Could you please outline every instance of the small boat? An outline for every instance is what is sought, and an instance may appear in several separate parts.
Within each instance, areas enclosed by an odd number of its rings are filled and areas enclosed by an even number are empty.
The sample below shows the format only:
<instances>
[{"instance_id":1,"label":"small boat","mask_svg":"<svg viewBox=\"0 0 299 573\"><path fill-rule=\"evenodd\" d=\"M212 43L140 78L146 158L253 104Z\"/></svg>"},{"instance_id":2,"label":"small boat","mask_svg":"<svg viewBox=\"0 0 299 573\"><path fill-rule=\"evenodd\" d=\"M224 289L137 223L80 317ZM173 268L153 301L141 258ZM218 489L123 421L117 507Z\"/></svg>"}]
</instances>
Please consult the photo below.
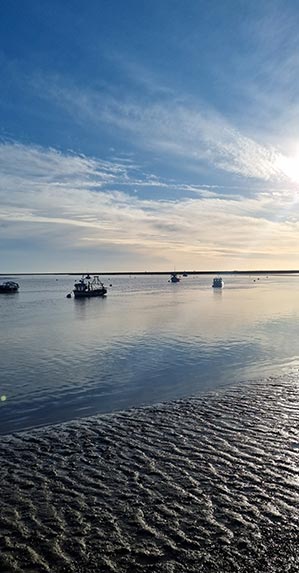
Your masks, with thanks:
<instances>
[{"instance_id":1,"label":"small boat","mask_svg":"<svg viewBox=\"0 0 299 573\"><path fill-rule=\"evenodd\" d=\"M213 280L212 287L215 288L223 288L224 284L224 282L222 278L223 277L215 277Z\"/></svg>"},{"instance_id":2,"label":"small boat","mask_svg":"<svg viewBox=\"0 0 299 573\"><path fill-rule=\"evenodd\" d=\"M174 272L175 273L171 273L171 275L170 282L175 283L180 282L180 278L176 275L178 274Z\"/></svg>"},{"instance_id":3,"label":"small boat","mask_svg":"<svg viewBox=\"0 0 299 573\"><path fill-rule=\"evenodd\" d=\"M183 277L188 277L188 275L185 271L183 274Z\"/></svg>"},{"instance_id":4,"label":"small boat","mask_svg":"<svg viewBox=\"0 0 299 573\"><path fill-rule=\"evenodd\" d=\"M14 293L18 292L19 288L19 284L15 282L11 281L8 281L1 284L0 285L0 293L6 293L11 294L9 293Z\"/></svg>"},{"instance_id":5,"label":"small boat","mask_svg":"<svg viewBox=\"0 0 299 573\"><path fill-rule=\"evenodd\" d=\"M98 276L82 275L81 279L77 282L74 285L73 293L75 298L87 298L94 297L103 296L108 292L104 285L100 280Z\"/></svg>"}]
</instances>

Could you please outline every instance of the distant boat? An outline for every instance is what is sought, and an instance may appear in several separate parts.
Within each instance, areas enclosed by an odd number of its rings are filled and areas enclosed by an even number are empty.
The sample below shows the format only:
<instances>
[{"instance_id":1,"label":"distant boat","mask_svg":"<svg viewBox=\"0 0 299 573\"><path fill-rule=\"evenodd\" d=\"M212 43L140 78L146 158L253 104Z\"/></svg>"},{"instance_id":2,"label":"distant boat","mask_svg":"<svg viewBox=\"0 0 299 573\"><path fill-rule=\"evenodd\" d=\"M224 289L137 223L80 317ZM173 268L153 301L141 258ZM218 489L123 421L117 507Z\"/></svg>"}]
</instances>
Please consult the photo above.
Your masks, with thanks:
<instances>
[{"instance_id":1,"label":"distant boat","mask_svg":"<svg viewBox=\"0 0 299 573\"><path fill-rule=\"evenodd\" d=\"M8 282L5 282L0 285L0 293L5 293L9 294L18 292L19 288L19 284L15 282L11 281L6 281Z\"/></svg>"},{"instance_id":2,"label":"distant boat","mask_svg":"<svg viewBox=\"0 0 299 573\"><path fill-rule=\"evenodd\" d=\"M224 284L224 282L222 278L223 277L214 277L212 285L213 288L223 288Z\"/></svg>"},{"instance_id":3,"label":"distant boat","mask_svg":"<svg viewBox=\"0 0 299 573\"><path fill-rule=\"evenodd\" d=\"M176 275L178 274L174 272L175 273L171 273L170 282L175 283L180 282L180 278Z\"/></svg>"},{"instance_id":4,"label":"distant boat","mask_svg":"<svg viewBox=\"0 0 299 573\"><path fill-rule=\"evenodd\" d=\"M73 293L75 298L86 298L103 296L108 292L104 285L100 280L98 276L82 275L82 278L77 282L74 285Z\"/></svg>"},{"instance_id":5,"label":"distant boat","mask_svg":"<svg viewBox=\"0 0 299 573\"><path fill-rule=\"evenodd\" d=\"M183 277L188 277L188 275L185 271L183 274Z\"/></svg>"}]
</instances>

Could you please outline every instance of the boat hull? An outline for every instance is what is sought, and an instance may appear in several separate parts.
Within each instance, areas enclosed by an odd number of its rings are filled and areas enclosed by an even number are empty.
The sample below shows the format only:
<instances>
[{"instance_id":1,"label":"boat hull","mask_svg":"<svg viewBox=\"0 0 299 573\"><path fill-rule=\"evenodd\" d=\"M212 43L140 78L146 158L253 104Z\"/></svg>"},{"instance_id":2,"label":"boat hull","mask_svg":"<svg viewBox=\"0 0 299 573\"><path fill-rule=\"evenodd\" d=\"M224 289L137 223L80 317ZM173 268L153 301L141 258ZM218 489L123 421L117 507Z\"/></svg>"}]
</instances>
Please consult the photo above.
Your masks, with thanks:
<instances>
[{"instance_id":1,"label":"boat hull","mask_svg":"<svg viewBox=\"0 0 299 573\"><path fill-rule=\"evenodd\" d=\"M17 293L19 289L19 285L15 283L7 283L9 284L4 284L0 285L0 294L12 294Z\"/></svg>"},{"instance_id":2,"label":"boat hull","mask_svg":"<svg viewBox=\"0 0 299 573\"><path fill-rule=\"evenodd\" d=\"M106 295L107 291L106 287L101 289L96 289L88 291L84 291L82 292L74 290L73 292L74 294L74 298L80 299L87 298L98 297L102 297Z\"/></svg>"}]
</instances>

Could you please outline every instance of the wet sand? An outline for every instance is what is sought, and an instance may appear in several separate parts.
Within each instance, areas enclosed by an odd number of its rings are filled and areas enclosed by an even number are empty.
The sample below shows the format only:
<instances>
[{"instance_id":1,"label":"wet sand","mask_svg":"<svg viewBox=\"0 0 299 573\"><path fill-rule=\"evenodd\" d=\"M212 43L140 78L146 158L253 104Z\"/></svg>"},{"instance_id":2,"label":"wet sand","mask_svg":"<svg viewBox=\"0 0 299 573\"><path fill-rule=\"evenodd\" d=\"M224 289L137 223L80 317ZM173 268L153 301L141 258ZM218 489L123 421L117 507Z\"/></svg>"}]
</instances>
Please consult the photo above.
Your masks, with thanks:
<instances>
[{"instance_id":1,"label":"wet sand","mask_svg":"<svg viewBox=\"0 0 299 573\"><path fill-rule=\"evenodd\" d=\"M0 437L0 455L1 495L0 499L1 539L0 572L72 573L133 572L213 572L217 573L244 572L299 572L299 541L298 537L299 493L298 465L299 461L299 379L295 374L281 379L270 379L203 395L196 399L185 400L67 423Z\"/></svg>"}]
</instances>

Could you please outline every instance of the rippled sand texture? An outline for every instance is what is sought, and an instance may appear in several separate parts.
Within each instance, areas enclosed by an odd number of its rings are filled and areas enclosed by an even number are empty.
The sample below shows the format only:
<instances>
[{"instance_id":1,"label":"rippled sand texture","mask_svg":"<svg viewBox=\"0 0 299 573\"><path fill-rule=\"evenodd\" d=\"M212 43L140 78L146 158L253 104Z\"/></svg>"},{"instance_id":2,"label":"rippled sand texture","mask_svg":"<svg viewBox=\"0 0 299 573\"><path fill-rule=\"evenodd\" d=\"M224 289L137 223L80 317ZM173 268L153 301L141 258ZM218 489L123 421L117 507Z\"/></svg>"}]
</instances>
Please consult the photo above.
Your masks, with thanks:
<instances>
[{"instance_id":1,"label":"rippled sand texture","mask_svg":"<svg viewBox=\"0 0 299 573\"><path fill-rule=\"evenodd\" d=\"M1 572L144 572L291 572L299 571L297 522L299 494L298 467L298 382L294 376L283 381L269 380L208 395L199 399L184 401L42 429L1 438Z\"/></svg>"}]
</instances>

